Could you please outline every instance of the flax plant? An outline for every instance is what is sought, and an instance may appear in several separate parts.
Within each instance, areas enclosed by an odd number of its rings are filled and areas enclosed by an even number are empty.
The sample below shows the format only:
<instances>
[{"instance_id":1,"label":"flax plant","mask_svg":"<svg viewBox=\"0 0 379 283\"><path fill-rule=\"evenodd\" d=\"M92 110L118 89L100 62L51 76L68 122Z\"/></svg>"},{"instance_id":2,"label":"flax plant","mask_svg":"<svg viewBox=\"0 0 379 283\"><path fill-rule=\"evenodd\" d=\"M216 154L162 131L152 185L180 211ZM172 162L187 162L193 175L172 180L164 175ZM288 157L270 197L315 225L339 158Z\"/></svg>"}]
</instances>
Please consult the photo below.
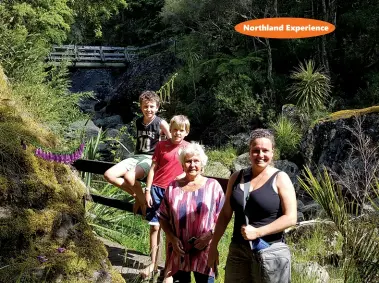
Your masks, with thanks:
<instances>
[{"instance_id":1,"label":"flax plant","mask_svg":"<svg viewBox=\"0 0 379 283\"><path fill-rule=\"evenodd\" d=\"M359 210L353 208L357 206L352 202L349 203L344 197L340 186L336 184L325 168L316 178L307 166L303 178L299 178L300 185L307 191L314 200L320 204L328 216L334 223L336 228L341 234L344 240L342 265L344 273L344 282L378 282L379 276L379 235L376 220L379 216L365 217L359 214Z\"/></svg>"},{"instance_id":2,"label":"flax plant","mask_svg":"<svg viewBox=\"0 0 379 283\"><path fill-rule=\"evenodd\" d=\"M104 137L104 133L101 128L100 129L96 138L92 138L88 141L87 141L83 154L83 158L86 159L91 160L95 160L97 157L97 153L98 147L101 141ZM83 173L82 177L84 181L87 188L88 189L91 185L92 177L92 173L87 172L83 172Z\"/></svg>"}]
</instances>

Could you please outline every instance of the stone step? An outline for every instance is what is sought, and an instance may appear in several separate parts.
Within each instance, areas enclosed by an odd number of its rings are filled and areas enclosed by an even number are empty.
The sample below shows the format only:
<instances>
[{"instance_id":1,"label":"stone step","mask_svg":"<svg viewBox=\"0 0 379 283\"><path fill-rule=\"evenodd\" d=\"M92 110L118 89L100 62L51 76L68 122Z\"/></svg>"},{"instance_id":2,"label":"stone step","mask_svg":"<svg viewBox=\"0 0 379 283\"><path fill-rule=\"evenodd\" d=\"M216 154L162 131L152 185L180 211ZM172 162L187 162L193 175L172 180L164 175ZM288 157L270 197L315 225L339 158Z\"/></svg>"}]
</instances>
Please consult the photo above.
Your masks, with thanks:
<instances>
[{"instance_id":1,"label":"stone step","mask_svg":"<svg viewBox=\"0 0 379 283\"><path fill-rule=\"evenodd\" d=\"M151 278L143 281L139 274L140 270L146 267L151 263L150 256L126 248L121 245L100 237L96 237L102 241L107 249L108 253L108 257L114 269L115 269L122 275L126 282L162 282L161 274L164 267L162 263L158 266L159 271Z\"/></svg>"}]
</instances>

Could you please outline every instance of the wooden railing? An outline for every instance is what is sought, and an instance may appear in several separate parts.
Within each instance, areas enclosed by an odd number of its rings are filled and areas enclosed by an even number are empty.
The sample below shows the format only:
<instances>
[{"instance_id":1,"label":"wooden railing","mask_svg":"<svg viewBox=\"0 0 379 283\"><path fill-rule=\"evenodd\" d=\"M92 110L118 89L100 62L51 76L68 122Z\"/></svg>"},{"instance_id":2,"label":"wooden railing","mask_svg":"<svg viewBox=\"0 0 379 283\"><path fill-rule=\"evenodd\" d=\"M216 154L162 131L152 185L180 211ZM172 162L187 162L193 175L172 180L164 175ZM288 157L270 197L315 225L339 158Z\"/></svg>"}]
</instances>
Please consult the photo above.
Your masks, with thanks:
<instances>
[{"instance_id":1,"label":"wooden railing","mask_svg":"<svg viewBox=\"0 0 379 283\"><path fill-rule=\"evenodd\" d=\"M117 47L95 46L61 45L63 46L53 46L52 52L48 55L48 60L54 64L59 64L63 61L67 61L71 65L79 67L124 67L128 63L137 60L138 56L137 52L138 48L132 47Z\"/></svg>"},{"instance_id":2,"label":"wooden railing","mask_svg":"<svg viewBox=\"0 0 379 283\"><path fill-rule=\"evenodd\" d=\"M87 172L97 174L104 174L106 170L115 165L115 163L91 160L79 159L74 162L73 165L76 169L83 172ZM96 203L119 209L126 211L133 212L133 204L126 201L116 199L102 196L95 194L91 194L92 200ZM211 177L217 180L220 184L225 192L227 187L228 179L223 178Z\"/></svg>"},{"instance_id":3,"label":"wooden railing","mask_svg":"<svg viewBox=\"0 0 379 283\"><path fill-rule=\"evenodd\" d=\"M124 67L129 63L138 60L139 57L142 51L149 49L156 46L165 46L175 44L175 40L170 39L141 47L122 47L98 46L63 45L61 46L56 45L52 46L52 50L47 59L54 65L59 65L62 61L66 61L69 64L76 67Z\"/></svg>"}]
</instances>

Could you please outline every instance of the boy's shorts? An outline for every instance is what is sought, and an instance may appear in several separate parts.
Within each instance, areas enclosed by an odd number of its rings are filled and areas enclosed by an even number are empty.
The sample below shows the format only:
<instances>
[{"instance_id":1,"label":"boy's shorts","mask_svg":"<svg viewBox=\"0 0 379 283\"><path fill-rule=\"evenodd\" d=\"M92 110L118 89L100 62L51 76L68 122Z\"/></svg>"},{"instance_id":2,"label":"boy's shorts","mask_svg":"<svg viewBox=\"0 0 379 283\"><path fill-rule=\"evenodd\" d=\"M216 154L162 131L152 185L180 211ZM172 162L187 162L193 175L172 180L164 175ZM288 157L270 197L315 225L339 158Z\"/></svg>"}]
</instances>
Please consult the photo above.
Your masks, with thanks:
<instances>
[{"instance_id":1,"label":"boy's shorts","mask_svg":"<svg viewBox=\"0 0 379 283\"><path fill-rule=\"evenodd\" d=\"M153 201L153 204L151 208L147 208L146 216L146 220L150 221L149 222L149 225L159 225L159 222L157 214L158 209L165 194L165 189L162 188L154 185L152 185L150 193Z\"/></svg>"},{"instance_id":2,"label":"boy's shorts","mask_svg":"<svg viewBox=\"0 0 379 283\"><path fill-rule=\"evenodd\" d=\"M144 174L143 178L146 178L150 169L152 162L152 155L148 155L136 154L137 155L132 155L126 159L120 162L128 171L133 169L137 166L139 166L144 170Z\"/></svg>"}]
</instances>

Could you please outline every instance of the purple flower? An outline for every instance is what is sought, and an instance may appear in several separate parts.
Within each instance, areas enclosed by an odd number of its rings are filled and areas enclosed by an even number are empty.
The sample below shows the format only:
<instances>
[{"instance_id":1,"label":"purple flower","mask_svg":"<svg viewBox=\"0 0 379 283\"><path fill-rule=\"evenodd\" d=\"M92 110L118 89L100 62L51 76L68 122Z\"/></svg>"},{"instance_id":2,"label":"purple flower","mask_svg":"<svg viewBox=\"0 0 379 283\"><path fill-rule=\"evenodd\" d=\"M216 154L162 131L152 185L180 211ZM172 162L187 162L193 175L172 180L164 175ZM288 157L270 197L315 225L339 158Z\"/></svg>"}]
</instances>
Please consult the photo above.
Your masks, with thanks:
<instances>
[{"instance_id":1,"label":"purple flower","mask_svg":"<svg viewBox=\"0 0 379 283\"><path fill-rule=\"evenodd\" d=\"M41 151L41 156L40 154L41 158L43 158L45 161L47 157L47 153L42 150Z\"/></svg>"},{"instance_id":2,"label":"purple flower","mask_svg":"<svg viewBox=\"0 0 379 283\"><path fill-rule=\"evenodd\" d=\"M67 164L71 163L70 155L69 154L65 154L64 157L64 162Z\"/></svg>"},{"instance_id":3,"label":"purple flower","mask_svg":"<svg viewBox=\"0 0 379 283\"><path fill-rule=\"evenodd\" d=\"M79 148L74 151L75 152L69 153L60 154L58 153L46 152L42 149L38 147L35 151L35 155L44 159L45 160L56 162L65 163L67 164L72 163L78 159L82 156L85 145L83 142L82 144L80 144Z\"/></svg>"},{"instance_id":4,"label":"purple flower","mask_svg":"<svg viewBox=\"0 0 379 283\"><path fill-rule=\"evenodd\" d=\"M60 253L62 253L66 251L66 249L62 247L60 247L56 250Z\"/></svg>"},{"instance_id":5,"label":"purple flower","mask_svg":"<svg viewBox=\"0 0 379 283\"><path fill-rule=\"evenodd\" d=\"M37 256L38 261L41 263L43 263L47 261L48 259L47 260L46 256Z\"/></svg>"},{"instance_id":6,"label":"purple flower","mask_svg":"<svg viewBox=\"0 0 379 283\"><path fill-rule=\"evenodd\" d=\"M37 148L35 152L35 155L39 157L41 153L41 149L39 148Z\"/></svg>"}]
</instances>

